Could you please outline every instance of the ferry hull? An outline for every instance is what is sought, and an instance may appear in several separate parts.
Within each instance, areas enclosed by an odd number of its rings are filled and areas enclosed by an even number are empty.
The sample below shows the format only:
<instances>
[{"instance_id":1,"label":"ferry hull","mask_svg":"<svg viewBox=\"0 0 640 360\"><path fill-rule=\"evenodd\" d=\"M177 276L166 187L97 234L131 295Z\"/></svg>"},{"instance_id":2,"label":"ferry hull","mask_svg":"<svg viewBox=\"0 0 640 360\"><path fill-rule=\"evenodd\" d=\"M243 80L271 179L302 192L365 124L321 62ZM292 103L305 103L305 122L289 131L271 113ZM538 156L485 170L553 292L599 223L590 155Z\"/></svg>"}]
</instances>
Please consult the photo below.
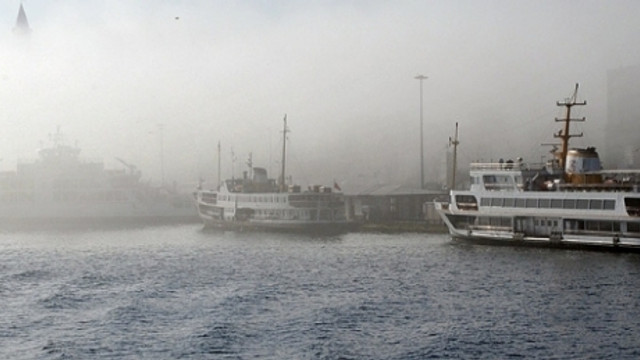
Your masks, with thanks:
<instances>
[{"instance_id":1,"label":"ferry hull","mask_svg":"<svg viewBox=\"0 0 640 360\"><path fill-rule=\"evenodd\" d=\"M451 236L455 241L486 245L529 247L546 248L567 249L592 250L622 252L640 252L640 238L630 237L623 237L618 234L610 234L594 236L586 235L582 236L561 234L553 234L549 236L530 236L510 230L481 230L469 228L457 228L451 223L449 216L453 215L442 208L442 206L438 206L437 210L448 228Z\"/></svg>"},{"instance_id":2,"label":"ferry hull","mask_svg":"<svg viewBox=\"0 0 640 360\"><path fill-rule=\"evenodd\" d=\"M617 252L640 252L640 244L632 243L615 243L613 239L609 240L570 239L554 240L547 238L521 238L505 236L493 236L478 234L457 234L452 234L452 239L458 242L470 243L484 245L525 247L562 249L585 250L610 251Z\"/></svg>"}]
</instances>

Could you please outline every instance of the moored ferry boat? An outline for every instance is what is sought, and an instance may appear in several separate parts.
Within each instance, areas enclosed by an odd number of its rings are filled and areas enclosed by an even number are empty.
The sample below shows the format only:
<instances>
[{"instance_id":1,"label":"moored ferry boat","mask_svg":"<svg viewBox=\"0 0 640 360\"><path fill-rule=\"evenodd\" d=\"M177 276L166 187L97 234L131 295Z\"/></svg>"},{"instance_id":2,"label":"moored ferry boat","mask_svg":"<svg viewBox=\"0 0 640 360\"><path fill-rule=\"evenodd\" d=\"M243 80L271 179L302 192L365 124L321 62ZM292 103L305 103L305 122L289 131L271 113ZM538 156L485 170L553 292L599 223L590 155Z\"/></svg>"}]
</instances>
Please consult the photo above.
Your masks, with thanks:
<instances>
[{"instance_id":1,"label":"moored ferry boat","mask_svg":"<svg viewBox=\"0 0 640 360\"><path fill-rule=\"evenodd\" d=\"M343 195L329 186L311 186L304 191L299 185L285 185L285 157L287 125L285 116L284 127L282 173L277 181L268 177L266 169L249 165L250 174L245 172L244 178L226 180L215 190L198 189L196 196L198 212L204 223L205 228L244 231L267 231L333 234L338 234L350 230L353 226L353 222L347 220Z\"/></svg>"},{"instance_id":2,"label":"moored ferry boat","mask_svg":"<svg viewBox=\"0 0 640 360\"><path fill-rule=\"evenodd\" d=\"M493 244L524 245L551 247L605 249L631 251L640 249L640 194L639 190L640 170L602 170L597 151L593 147L568 149L569 138L576 136L569 133L569 122L583 119L571 119L571 107L587 103L576 101L578 85L572 98L557 105L566 107L566 117L557 121L564 121L564 129L554 135L561 140L561 149L553 152L555 158L544 165L527 165L520 160L495 163L475 163L470 166L470 190L451 190L448 202L436 203L436 208L454 238Z\"/></svg>"},{"instance_id":3,"label":"moored ferry boat","mask_svg":"<svg viewBox=\"0 0 640 360\"><path fill-rule=\"evenodd\" d=\"M179 193L177 189L151 186L140 181L141 173L136 167L120 160L126 167L122 169L106 169L102 162L82 159L78 147L66 145L59 130L52 137L52 145L39 150L39 157L35 160L18 162L16 171L8 171L0 172L0 229L39 229L114 226L133 226L155 224L194 222L198 220L197 212L188 193Z\"/></svg>"}]
</instances>

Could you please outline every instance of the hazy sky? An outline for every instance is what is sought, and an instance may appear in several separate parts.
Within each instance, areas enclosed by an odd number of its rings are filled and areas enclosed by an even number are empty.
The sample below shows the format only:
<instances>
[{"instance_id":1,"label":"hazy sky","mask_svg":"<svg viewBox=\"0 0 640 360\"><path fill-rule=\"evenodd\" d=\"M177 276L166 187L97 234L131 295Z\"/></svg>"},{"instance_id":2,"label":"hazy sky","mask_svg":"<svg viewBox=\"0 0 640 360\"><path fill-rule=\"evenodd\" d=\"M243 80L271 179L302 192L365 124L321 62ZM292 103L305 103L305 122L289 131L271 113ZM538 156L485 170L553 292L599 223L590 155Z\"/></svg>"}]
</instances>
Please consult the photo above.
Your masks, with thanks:
<instances>
[{"instance_id":1,"label":"hazy sky","mask_svg":"<svg viewBox=\"0 0 640 360\"><path fill-rule=\"evenodd\" d=\"M276 171L280 157L282 118L286 112L290 127L288 163L291 175L302 185L338 181L352 184L374 176L380 181L417 184L419 177L419 82L413 77L424 73L424 136L427 179L435 178L456 122L460 123L460 162L523 156L532 162L547 152L538 144L552 141L551 134L559 128L552 119L560 114L554 103L571 95L575 82L581 83L579 97L590 104L579 113L589 120L575 129L586 134L574 143L602 145L601 131L606 119L606 71L640 63L638 1L225 1L24 0L24 8L33 31L27 40L12 34L20 1L6 1L0 4L0 92L0 170L14 170L17 161L35 158L36 150L59 125L69 143L77 143L86 157L103 160L108 167L122 166L113 159L117 156L139 166L145 179L160 181L160 140L158 124L162 124L166 180L195 183L199 177L215 180L217 164L217 142L222 141L224 178L231 175L231 147L236 155L236 177L244 168L244 159L253 151L254 164Z\"/></svg>"}]
</instances>

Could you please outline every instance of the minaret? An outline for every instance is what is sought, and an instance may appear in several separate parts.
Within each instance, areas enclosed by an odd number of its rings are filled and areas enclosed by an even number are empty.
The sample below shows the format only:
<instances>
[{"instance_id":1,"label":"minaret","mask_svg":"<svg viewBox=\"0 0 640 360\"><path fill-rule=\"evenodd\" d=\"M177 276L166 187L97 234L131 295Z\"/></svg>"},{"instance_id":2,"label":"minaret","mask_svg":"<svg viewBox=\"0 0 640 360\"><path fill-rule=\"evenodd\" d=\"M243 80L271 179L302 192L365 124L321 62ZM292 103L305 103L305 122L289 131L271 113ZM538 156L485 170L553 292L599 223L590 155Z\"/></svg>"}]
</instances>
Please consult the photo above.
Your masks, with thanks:
<instances>
[{"instance_id":1,"label":"minaret","mask_svg":"<svg viewBox=\"0 0 640 360\"><path fill-rule=\"evenodd\" d=\"M21 2L16 22L16 24L13 30L14 33L18 35L27 35L31 32L25 12L22 4Z\"/></svg>"}]
</instances>

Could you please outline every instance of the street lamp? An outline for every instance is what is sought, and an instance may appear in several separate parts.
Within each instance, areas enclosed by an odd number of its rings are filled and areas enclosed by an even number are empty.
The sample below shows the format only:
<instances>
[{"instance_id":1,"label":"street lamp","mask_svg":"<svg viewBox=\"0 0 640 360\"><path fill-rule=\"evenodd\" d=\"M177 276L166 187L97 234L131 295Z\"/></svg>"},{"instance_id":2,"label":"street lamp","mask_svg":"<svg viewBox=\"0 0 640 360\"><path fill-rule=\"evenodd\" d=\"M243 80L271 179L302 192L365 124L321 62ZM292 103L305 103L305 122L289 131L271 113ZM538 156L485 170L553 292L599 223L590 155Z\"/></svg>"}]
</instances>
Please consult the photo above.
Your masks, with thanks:
<instances>
[{"instance_id":1,"label":"street lamp","mask_svg":"<svg viewBox=\"0 0 640 360\"><path fill-rule=\"evenodd\" d=\"M418 75L414 78L420 81L420 86L420 188L424 190L424 161L423 156L424 158L424 152L423 147L424 149L423 132L423 81L429 77L422 75Z\"/></svg>"},{"instance_id":2,"label":"street lamp","mask_svg":"<svg viewBox=\"0 0 640 360\"><path fill-rule=\"evenodd\" d=\"M160 149L160 158L161 176L162 186L166 185L165 184L164 152L164 124L158 122L157 126L159 135Z\"/></svg>"}]
</instances>

